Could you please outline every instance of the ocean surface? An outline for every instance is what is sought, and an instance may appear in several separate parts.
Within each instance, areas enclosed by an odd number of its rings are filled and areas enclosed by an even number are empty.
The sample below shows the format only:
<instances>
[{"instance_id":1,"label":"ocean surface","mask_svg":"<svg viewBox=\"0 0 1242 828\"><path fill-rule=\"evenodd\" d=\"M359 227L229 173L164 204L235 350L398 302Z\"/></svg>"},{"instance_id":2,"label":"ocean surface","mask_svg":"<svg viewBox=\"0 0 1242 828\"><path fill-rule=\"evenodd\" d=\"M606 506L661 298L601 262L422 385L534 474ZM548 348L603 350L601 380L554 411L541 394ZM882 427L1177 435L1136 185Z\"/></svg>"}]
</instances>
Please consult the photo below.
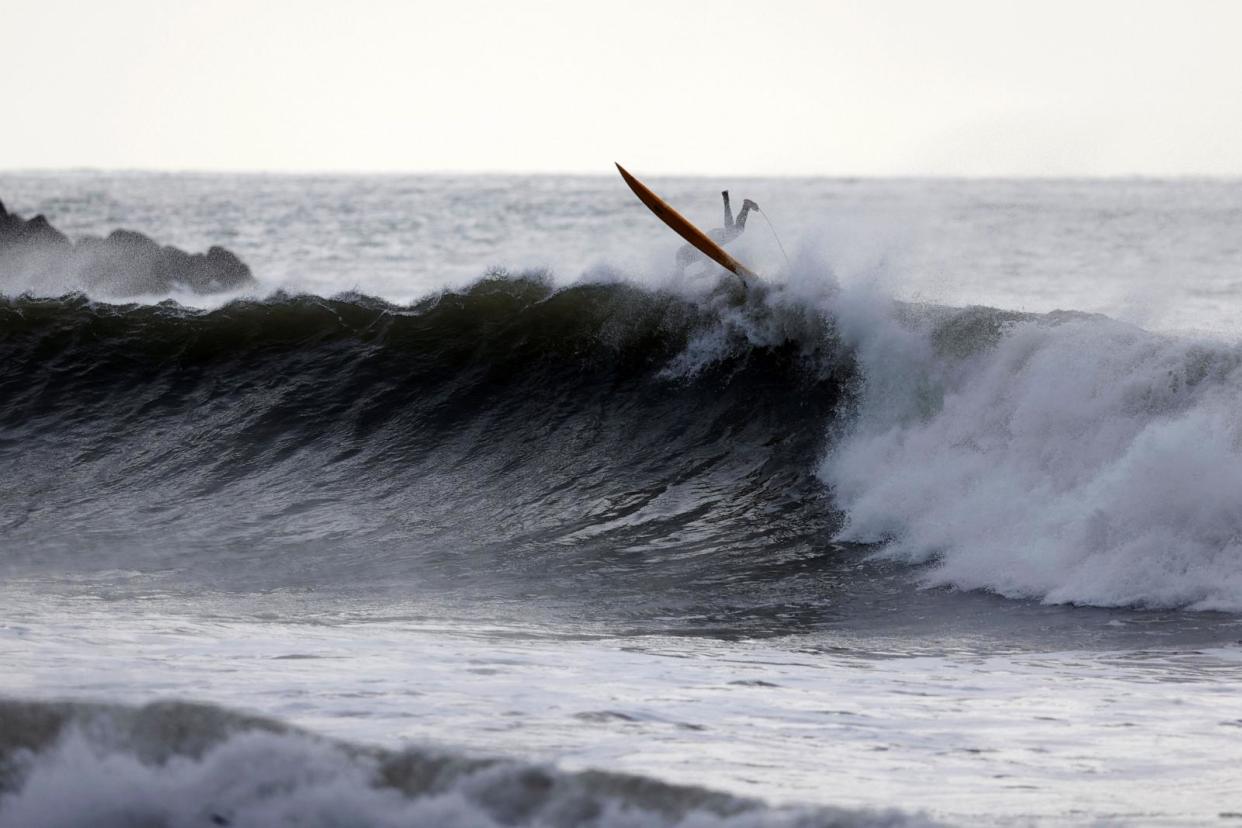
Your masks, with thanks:
<instances>
[{"instance_id":1,"label":"ocean surface","mask_svg":"<svg viewBox=\"0 0 1242 828\"><path fill-rule=\"evenodd\" d=\"M677 271L678 242L615 177L287 176L67 172L0 174L0 201L27 219L39 212L72 238L124 227L191 251L227 246L253 269L258 286L224 294L113 293L107 285L0 264L0 826L533 825L566 826L1229 825L1242 820L1242 181L1054 181L653 179L648 183L705 228L720 224L720 189L762 206L730 251L767 277L748 291L707 264Z\"/></svg>"}]
</instances>

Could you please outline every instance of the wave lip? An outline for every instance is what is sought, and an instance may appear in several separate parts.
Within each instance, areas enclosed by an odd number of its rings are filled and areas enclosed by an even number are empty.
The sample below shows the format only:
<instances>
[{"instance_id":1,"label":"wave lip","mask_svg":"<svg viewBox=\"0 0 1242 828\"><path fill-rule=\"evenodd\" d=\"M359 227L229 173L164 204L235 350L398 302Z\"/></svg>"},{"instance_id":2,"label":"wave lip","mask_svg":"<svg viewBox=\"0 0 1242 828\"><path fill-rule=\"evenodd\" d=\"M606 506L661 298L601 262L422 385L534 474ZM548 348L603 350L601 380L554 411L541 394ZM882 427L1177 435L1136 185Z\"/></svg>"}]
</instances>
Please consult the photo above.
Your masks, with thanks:
<instances>
[{"instance_id":1,"label":"wave lip","mask_svg":"<svg viewBox=\"0 0 1242 828\"><path fill-rule=\"evenodd\" d=\"M266 826L284 824L311 826L520 826L630 828L665 826L890 828L931 825L926 819L893 811L857 811L829 808L771 807L760 802L693 787L670 785L647 778L596 771L571 773L533 764L414 749L395 752L325 740L283 724L206 705L167 701L140 707L64 702L8 701L0 702L0 828L57 828L89 824L109 828L140 826Z\"/></svg>"}]
</instances>

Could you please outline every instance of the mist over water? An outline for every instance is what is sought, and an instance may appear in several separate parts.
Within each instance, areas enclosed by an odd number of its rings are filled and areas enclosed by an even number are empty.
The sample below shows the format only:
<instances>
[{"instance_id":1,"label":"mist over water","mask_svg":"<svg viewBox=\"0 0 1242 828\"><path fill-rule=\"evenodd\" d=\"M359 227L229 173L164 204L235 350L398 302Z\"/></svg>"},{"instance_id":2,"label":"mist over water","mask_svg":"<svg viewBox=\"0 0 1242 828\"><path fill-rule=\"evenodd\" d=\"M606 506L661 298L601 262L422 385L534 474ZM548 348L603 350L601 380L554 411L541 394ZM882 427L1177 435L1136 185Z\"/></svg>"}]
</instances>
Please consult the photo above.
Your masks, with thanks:
<instances>
[{"instance_id":1,"label":"mist over water","mask_svg":"<svg viewBox=\"0 0 1242 828\"><path fill-rule=\"evenodd\" d=\"M1242 358L1233 335L1242 186L1227 182L740 181L730 190L767 208L792 258L788 266L764 223L753 223L733 251L773 279L747 293L710 271L673 272L676 244L622 187L607 179L75 175L0 176L0 195L12 212L43 213L70 236L128 227L192 251L225 244L252 268L258 287L227 293L118 296L99 286L31 286L27 274L0 273L0 530L9 617L0 645L15 670L6 693L141 705L159 697L203 701L285 719L352 744L434 743L443 750L632 773L774 801L904 809L954 821L1204 818L1229 809L1228 756L1242 592ZM489 820L572 825L584 795L600 824L779 824L804 817L726 801L674 811L624 793L613 805L579 792L573 806L510 800ZM140 750L68 731L39 745L28 771L9 782L8 814L33 813L89 755L119 756L140 789L158 764ZM401 785L368 798L374 767L332 755L325 773L395 821L426 805ZM703 226L714 226L720 187L709 181L651 182ZM1131 730L1179 740L1180 752L1138 765ZM335 813L299 796L269 812L229 797L241 825L266 813ZM220 773L197 748L172 773L185 791ZM291 752L322 770L318 749L261 738L230 749ZM869 824L905 816L819 812L804 824ZM948 793L911 777L931 772L965 780ZM105 779L81 807L117 797ZM1166 795L1173 781L1196 794L1194 803ZM631 822L609 822L612 807L637 809ZM1100 785L1068 782L1089 765ZM196 805L172 821L211 816Z\"/></svg>"}]
</instances>

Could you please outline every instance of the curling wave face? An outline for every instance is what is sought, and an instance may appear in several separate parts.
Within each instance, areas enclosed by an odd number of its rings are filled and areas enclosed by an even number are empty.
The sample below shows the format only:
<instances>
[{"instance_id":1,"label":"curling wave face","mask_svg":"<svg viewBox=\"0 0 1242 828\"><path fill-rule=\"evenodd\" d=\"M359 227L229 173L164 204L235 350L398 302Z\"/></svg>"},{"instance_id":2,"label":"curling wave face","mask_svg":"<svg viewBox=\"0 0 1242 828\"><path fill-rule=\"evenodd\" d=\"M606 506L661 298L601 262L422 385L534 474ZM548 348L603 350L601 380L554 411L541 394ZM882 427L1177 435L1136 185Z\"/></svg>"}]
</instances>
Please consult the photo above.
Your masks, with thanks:
<instances>
[{"instance_id":1,"label":"curling wave face","mask_svg":"<svg viewBox=\"0 0 1242 828\"><path fill-rule=\"evenodd\" d=\"M161 570L224 589L304 586L485 591L575 596L585 591L606 604L693 601L700 582L764 603L763 570L820 556L838 522L809 463L824 445L823 417L846 393L850 369L823 320L809 311L734 310L614 284L556 290L536 278L495 278L403 308L363 297L275 297L202 312L171 306L108 306L82 299L7 299L0 307L4 357L0 375L2 450L16 471L0 505L10 564L26 570ZM768 344L753 345L742 324L768 329Z\"/></svg>"}]
</instances>

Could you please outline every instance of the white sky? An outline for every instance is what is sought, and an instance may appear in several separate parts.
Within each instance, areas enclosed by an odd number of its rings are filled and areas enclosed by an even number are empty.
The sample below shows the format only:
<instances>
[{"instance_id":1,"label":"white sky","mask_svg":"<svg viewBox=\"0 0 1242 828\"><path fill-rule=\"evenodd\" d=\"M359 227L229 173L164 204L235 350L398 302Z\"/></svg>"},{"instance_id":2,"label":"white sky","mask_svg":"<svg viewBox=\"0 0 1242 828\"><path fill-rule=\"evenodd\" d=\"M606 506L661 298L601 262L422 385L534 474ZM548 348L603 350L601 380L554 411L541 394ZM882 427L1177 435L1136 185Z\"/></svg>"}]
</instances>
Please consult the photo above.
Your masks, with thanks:
<instances>
[{"instance_id":1,"label":"white sky","mask_svg":"<svg viewBox=\"0 0 1242 828\"><path fill-rule=\"evenodd\" d=\"M86 167L276 170L559 171L610 173L614 158L644 173L891 175L1242 175L1242 1L1034 0L891 0L800 2L789 0L632 0L608 5L582 0L400 2L396 0L90 0L0 0L0 50L6 75L0 105L0 168Z\"/></svg>"}]
</instances>

